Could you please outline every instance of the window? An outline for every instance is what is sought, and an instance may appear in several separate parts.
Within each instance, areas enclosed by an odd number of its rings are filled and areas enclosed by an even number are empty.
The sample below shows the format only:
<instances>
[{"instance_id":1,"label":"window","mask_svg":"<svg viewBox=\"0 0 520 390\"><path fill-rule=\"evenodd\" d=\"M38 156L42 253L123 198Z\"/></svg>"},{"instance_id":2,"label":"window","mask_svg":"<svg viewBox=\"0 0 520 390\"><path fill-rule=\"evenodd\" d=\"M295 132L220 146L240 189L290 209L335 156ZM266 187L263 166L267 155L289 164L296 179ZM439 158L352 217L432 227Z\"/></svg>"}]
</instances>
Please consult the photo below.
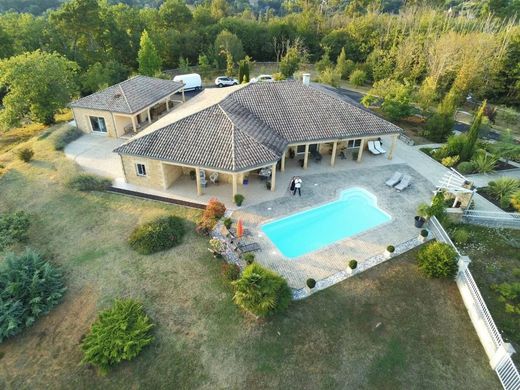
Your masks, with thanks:
<instances>
[{"instance_id":1,"label":"window","mask_svg":"<svg viewBox=\"0 0 520 390\"><path fill-rule=\"evenodd\" d=\"M105 120L103 117L97 117L89 116L92 129L95 132L103 133L107 133L107 130Z\"/></svg>"},{"instance_id":2,"label":"window","mask_svg":"<svg viewBox=\"0 0 520 390\"><path fill-rule=\"evenodd\" d=\"M295 153L300 154L305 153L305 145L298 145L297 148L297 152Z\"/></svg>"},{"instance_id":3,"label":"window","mask_svg":"<svg viewBox=\"0 0 520 390\"><path fill-rule=\"evenodd\" d=\"M349 140L347 146L347 148L359 148L361 145L361 139L355 139L353 140Z\"/></svg>"},{"instance_id":4,"label":"window","mask_svg":"<svg viewBox=\"0 0 520 390\"><path fill-rule=\"evenodd\" d=\"M138 176L147 176L146 169L145 165L143 164L138 164L140 163L136 164L136 171Z\"/></svg>"}]
</instances>

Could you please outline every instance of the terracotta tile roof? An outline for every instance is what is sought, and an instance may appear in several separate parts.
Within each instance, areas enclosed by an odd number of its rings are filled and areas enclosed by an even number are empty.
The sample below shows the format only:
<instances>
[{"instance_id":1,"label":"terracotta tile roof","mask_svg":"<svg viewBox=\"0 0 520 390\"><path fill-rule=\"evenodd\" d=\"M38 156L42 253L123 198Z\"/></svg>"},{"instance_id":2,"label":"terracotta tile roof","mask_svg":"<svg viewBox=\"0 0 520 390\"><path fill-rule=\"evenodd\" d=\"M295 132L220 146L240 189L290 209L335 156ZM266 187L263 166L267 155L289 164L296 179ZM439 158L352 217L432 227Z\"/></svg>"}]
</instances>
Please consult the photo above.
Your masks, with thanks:
<instances>
[{"instance_id":1,"label":"terracotta tile roof","mask_svg":"<svg viewBox=\"0 0 520 390\"><path fill-rule=\"evenodd\" d=\"M251 84L232 93L219 103L170 124L149 134L133 139L114 150L120 154L146 157L189 165L231 171L239 171L276 162L281 156L288 144L371 136L378 136L401 133L400 128L373 114L345 101L338 96L298 82L278 82L274 83Z\"/></svg>"},{"instance_id":2,"label":"terracotta tile roof","mask_svg":"<svg viewBox=\"0 0 520 390\"><path fill-rule=\"evenodd\" d=\"M182 88L184 84L178 82L139 75L95 93L72 102L69 106L74 107L108 111L117 113L132 114L136 113L174 93Z\"/></svg>"}]
</instances>

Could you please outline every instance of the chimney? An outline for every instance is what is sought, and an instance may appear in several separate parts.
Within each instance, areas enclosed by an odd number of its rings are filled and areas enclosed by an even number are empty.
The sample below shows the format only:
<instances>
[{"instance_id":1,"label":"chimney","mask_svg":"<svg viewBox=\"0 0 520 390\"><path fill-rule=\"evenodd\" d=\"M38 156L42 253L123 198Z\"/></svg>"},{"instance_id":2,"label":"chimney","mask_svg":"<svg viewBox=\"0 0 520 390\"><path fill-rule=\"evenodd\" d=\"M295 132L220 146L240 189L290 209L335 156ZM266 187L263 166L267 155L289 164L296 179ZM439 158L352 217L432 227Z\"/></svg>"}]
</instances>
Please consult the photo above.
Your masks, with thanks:
<instances>
[{"instance_id":1,"label":"chimney","mask_svg":"<svg viewBox=\"0 0 520 390\"><path fill-rule=\"evenodd\" d=\"M309 73L305 73L302 75L303 79L303 84L307 86L309 86L310 82L310 75Z\"/></svg>"}]
</instances>

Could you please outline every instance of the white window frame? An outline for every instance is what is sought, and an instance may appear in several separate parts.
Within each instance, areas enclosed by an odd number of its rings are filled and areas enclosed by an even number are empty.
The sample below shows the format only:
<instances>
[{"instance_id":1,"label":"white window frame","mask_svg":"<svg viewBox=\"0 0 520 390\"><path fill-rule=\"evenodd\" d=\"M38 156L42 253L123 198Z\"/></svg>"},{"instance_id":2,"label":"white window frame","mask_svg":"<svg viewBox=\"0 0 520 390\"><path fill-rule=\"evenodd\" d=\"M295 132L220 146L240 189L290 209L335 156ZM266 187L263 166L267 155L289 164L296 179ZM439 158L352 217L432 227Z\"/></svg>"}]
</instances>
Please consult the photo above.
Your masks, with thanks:
<instances>
[{"instance_id":1,"label":"white window frame","mask_svg":"<svg viewBox=\"0 0 520 390\"><path fill-rule=\"evenodd\" d=\"M136 171L136 175L140 177L147 177L147 172L146 165L142 163L136 163L135 166ZM145 173L141 173L142 170ZM142 167L142 169L139 168Z\"/></svg>"},{"instance_id":2,"label":"white window frame","mask_svg":"<svg viewBox=\"0 0 520 390\"><path fill-rule=\"evenodd\" d=\"M360 138L358 139L353 139L347 140L347 149L356 149L361 147L362 139ZM352 146L348 145L352 142ZM358 145L355 144L358 143Z\"/></svg>"},{"instance_id":3,"label":"white window frame","mask_svg":"<svg viewBox=\"0 0 520 390\"><path fill-rule=\"evenodd\" d=\"M102 116L88 115L87 116L87 117L91 130L94 134L99 134L106 135L108 134L108 130L106 118ZM99 118L103 119L104 127L106 131L98 131L94 130L94 128L92 124L92 119L97 119L99 123Z\"/></svg>"}]
</instances>

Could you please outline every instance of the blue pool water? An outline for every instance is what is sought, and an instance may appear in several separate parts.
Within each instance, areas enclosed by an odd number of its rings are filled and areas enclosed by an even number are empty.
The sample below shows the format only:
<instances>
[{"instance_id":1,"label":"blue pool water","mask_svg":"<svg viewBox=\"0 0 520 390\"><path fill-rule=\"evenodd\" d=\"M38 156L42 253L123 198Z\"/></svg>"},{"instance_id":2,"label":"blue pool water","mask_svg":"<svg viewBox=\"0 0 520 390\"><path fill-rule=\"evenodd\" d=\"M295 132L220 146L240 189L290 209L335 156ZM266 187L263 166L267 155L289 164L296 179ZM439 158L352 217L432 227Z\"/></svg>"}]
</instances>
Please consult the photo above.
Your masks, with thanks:
<instances>
[{"instance_id":1,"label":"blue pool water","mask_svg":"<svg viewBox=\"0 0 520 390\"><path fill-rule=\"evenodd\" d=\"M315 251L336 241L350 237L389 221L392 217L377 207L377 198L367 191L359 188L352 188L342 192L339 199L333 202L262 225L262 230L275 245L283 255L289 258L294 258Z\"/></svg>"}]
</instances>

